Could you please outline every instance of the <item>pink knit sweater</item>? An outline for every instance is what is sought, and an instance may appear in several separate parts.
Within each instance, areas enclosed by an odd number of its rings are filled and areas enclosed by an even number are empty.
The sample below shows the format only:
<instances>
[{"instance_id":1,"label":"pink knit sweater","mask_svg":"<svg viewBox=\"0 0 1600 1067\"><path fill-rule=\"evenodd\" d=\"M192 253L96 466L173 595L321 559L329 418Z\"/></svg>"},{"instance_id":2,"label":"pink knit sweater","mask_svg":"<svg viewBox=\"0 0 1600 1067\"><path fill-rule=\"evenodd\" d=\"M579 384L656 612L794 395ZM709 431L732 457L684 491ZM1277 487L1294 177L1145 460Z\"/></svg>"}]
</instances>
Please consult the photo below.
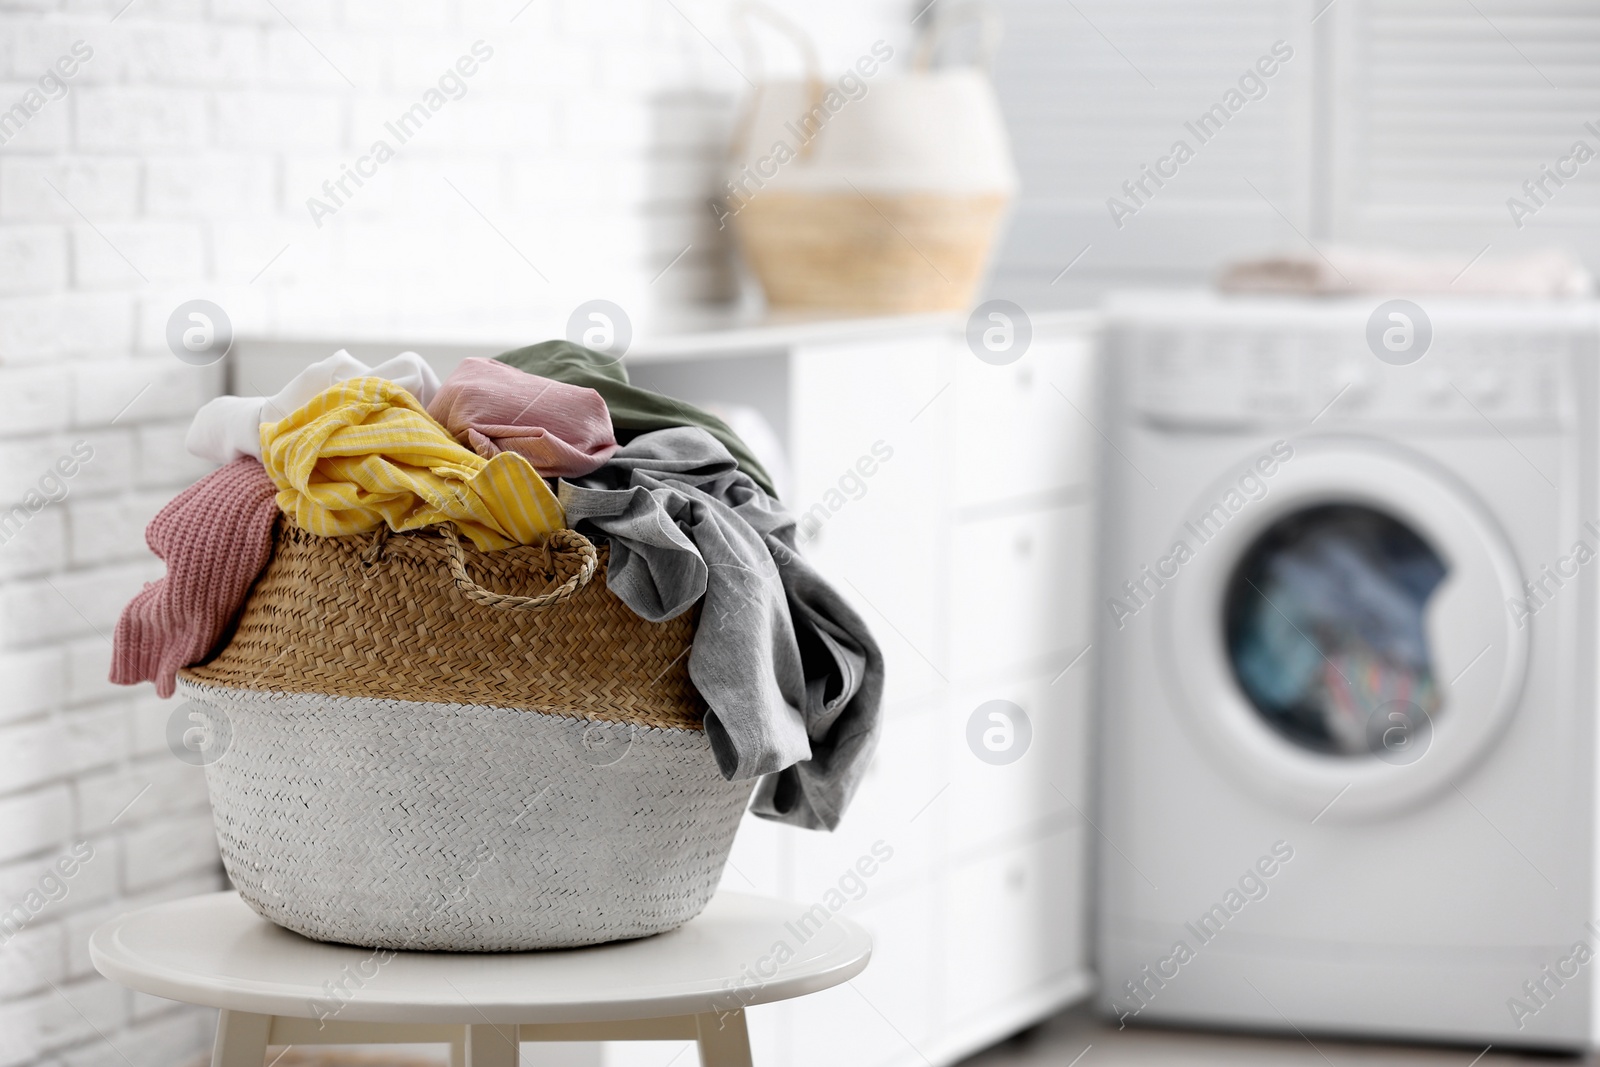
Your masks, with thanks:
<instances>
[{"instance_id":1,"label":"pink knit sweater","mask_svg":"<svg viewBox=\"0 0 1600 1067\"><path fill-rule=\"evenodd\" d=\"M147 527L146 541L153 552L167 563L167 576L146 586L124 609L115 631L110 681L126 685L152 680L160 697L174 693L176 670L208 658L242 606L250 588L271 557L273 524L279 513L275 500L277 489L257 458L243 457L207 475L169 502Z\"/></svg>"}]
</instances>

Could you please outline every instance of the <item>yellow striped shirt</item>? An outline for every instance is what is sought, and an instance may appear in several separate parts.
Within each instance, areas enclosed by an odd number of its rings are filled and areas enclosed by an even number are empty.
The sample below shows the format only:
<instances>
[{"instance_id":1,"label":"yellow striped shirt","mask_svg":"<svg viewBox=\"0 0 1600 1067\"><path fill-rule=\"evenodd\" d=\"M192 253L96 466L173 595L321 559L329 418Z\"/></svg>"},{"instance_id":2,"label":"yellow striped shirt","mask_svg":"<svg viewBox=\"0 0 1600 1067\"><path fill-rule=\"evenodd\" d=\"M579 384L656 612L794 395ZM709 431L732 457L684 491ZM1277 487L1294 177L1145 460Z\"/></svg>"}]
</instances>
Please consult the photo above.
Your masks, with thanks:
<instances>
[{"instance_id":1,"label":"yellow striped shirt","mask_svg":"<svg viewBox=\"0 0 1600 1067\"><path fill-rule=\"evenodd\" d=\"M483 551L543 541L548 533L565 525L561 504L526 458L509 450L487 460L457 443L408 391L385 379L364 376L333 385L281 421L261 424L262 461L279 490L277 505L301 527L320 536L340 536L372 530L383 522L398 533L451 521Z\"/></svg>"}]
</instances>

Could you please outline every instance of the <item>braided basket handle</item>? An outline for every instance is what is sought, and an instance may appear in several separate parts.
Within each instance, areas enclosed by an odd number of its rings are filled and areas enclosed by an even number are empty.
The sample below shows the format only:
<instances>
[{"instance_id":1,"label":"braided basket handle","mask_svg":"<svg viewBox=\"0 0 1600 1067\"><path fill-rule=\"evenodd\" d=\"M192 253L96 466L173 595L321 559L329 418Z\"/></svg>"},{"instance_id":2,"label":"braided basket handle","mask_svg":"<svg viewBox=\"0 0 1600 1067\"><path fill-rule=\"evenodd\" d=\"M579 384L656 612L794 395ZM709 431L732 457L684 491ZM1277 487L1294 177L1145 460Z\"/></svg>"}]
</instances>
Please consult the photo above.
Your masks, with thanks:
<instances>
[{"instance_id":1,"label":"braided basket handle","mask_svg":"<svg viewBox=\"0 0 1600 1067\"><path fill-rule=\"evenodd\" d=\"M472 581L466 570L463 552L455 528L447 523L439 527L446 545L448 567L455 586L465 597L483 606L507 610L539 609L559 603L572 597L592 579L598 565L598 555L593 543L575 530L566 528L553 531L546 543L547 558L552 551L578 554L582 560L579 570L557 588L535 596L519 596L494 592Z\"/></svg>"}]
</instances>

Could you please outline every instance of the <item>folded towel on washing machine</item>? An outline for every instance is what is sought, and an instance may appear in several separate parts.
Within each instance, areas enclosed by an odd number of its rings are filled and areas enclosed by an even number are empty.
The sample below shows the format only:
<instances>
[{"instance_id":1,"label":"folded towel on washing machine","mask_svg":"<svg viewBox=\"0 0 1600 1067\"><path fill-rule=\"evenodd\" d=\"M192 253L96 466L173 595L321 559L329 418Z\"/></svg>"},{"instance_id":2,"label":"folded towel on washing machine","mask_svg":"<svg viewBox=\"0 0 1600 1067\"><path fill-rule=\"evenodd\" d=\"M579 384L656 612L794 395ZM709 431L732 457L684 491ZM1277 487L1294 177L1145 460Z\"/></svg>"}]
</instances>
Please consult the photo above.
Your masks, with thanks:
<instances>
[{"instance_id":1,"label":"folded towel on washing machine","mask_svg":"<svg viewBox=\"0 0 1600 1067\"><path fill-rule=\"evenodd\" d=\"M1243 259L1224 266L1216 284L1221 291L1231 293L1334 296L1362 293L1431 294L1557 299L1578 299L1591 295L1594 281L1579 261L1559 250L1549 249L1511 256L1484 255L1475 261L1466 256L1425 256L1396 250L1331 246L1321 252L1294 252Z\"/></svg>"}]
</instances>

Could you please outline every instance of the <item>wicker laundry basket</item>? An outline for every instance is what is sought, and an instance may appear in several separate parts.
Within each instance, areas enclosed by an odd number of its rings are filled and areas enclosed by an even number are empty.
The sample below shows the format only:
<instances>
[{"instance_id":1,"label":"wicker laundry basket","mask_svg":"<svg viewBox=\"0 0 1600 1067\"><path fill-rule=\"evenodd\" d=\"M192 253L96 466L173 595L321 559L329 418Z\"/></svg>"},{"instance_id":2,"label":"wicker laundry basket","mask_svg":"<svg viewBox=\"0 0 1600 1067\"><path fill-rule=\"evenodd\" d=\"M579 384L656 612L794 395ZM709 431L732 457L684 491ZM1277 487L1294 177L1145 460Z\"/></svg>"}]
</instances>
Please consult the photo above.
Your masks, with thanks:
<instances>
[{"instance_id":1,"label":"wicker laundry basket","mask_svg":"<svg viewBox=\"0 0 1600 1067\"><path fill-rule=\"evenodd\" d=\"M658 625L641 620L605 587L605 556L574 531L558 531L547 544L480 553L445 529L407 535L321 538L282 520L275 535L275 556L253 589L231 641L212 661L180 672L179 689L215 740L206 772L225 868L243 898L266 919L312 938L380 948L485 951L568 947L648 935L678 926L700 912L714 891L754 783L723 780L702 729L704 707L687 674L695 612Z\"/></svg>"}]
</instances>

